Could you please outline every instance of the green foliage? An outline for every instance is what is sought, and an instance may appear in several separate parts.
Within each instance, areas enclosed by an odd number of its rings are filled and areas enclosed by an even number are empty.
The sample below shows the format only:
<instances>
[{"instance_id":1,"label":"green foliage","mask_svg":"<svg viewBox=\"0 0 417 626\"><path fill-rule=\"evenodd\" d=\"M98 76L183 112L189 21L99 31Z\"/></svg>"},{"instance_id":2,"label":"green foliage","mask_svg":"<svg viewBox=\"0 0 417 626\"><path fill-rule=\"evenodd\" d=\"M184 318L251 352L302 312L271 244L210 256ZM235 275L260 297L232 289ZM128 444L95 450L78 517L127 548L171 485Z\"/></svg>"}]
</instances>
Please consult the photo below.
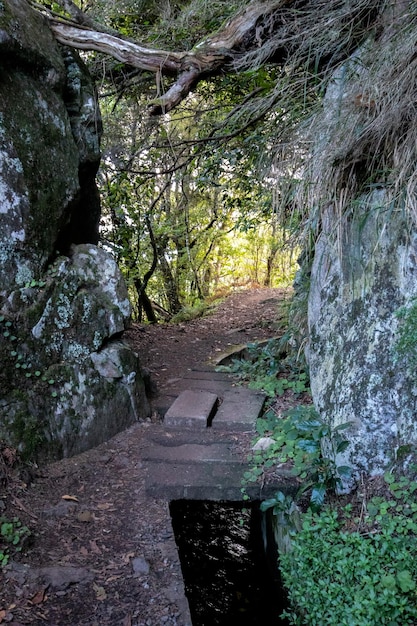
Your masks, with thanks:
<instances>
[{"instance_id":1,"label":"green foliage","mask_svg":"<svg viewBox=\"0 0 417 626\"><path fill-rule=\"evenodd\" d=\"M305 361L301 356L296 357L291 353L286 355L283 348L287 340L286 336L280 339L271 339L265 345L257 342L248 344L245 358L234 358L230 366L219 366L217 370L235 374L239 379L248 383L249 388L262 390L270 397L282 396L286 390L290 390L297 396L310 392L309 385L309 377Z\"/></svg>"},{"instance_id":2,"label":"green foliage","mask_svg":"<svg viewBox=\"0 0 417 626\"><path fill-rule=\"evenodd\" d=\"M406 359L408 366L414 371L417 367L417 298L413 298L409 306L400 308L396 314L399 320L398 337L395 347L397 355L397 357Z\"/></svg>"},{"instance_id":3,"label":"green foliage","mask_svg":"<svg viewBox=\"0 0 417 626\"><path fill-rule=\"evenodd\" d=\"M417 488L417 483L404 476L397 478L389 474L386 478L389 488L388 497L373 497L368 503L364 502L361 513L357 518L353 517L352 504L338 510L326 507L319 513L310 510L305 514L301 529L298 533L293 533L290 552L280 557L280 568L293 610L286 614L292 624L314 626L399 626L416 624L417 612L417 506L414 495Z\"/></svg>"},{"instance_id":4,"label":"green foliage","mask_svg":"<svg viewBox=\"0 0 417 626\"><path fill-rule=\"evenodd\" d=\"M299 478L301 484L297 498L306 492L310 492L310 507L317 511L322 507L327 493L343 487L343 481L351 477L351 469L347 466L338 466L336 461L337 455L345 451L348 446L348 441L343 438L341 434L350 424L344 424L332 429L322 421L312 405L299 405L286 412L283 416L279 416L271 409L266 412L264 418L258 420L257 430L262 437L269 436L274 442L265 450L260 450L253 453L251 470L244 475L244 481L251 482L263 473L264 469L281 464L291 463L293 474ZM267 508L274 507L282 502L282 495L276 494L275 501L262 505Z\"/></svg>"},{"instance_id":5,"label":"green foliage","mask_svg":"<svg viewBox=\"0 0 417 626\"><path fill-rule=\"evenodd\" d=\"M22 542L31 534L27 527L22 525L21 521L16 517L11 519L1 516L0 519L0 568L7 564L12 552L19 552L22 548Z\"/></svg>"},{"instance_id":6,"label":"green foliage","mask_svg":"<svg viewBox=\"0 0 417 626\"><path fill-rule=\"evenodd\" d=\"M39 379L51 385L55 384L55 380L42 375L42 371L34 368L30 357L26 352L21 349L25 342L19 334L19 332L14 326L13 322L5 317L4 315L0 315L0 334L5 339L10 342L10 349L7 354L14 362L15 371L23 376L28 382L30 378L34 380ZM41 287L47 284L42 281L31 281L29 287ZM52 390L51 395L56 398L57 393Z\"/></svg>"}]
</instances>

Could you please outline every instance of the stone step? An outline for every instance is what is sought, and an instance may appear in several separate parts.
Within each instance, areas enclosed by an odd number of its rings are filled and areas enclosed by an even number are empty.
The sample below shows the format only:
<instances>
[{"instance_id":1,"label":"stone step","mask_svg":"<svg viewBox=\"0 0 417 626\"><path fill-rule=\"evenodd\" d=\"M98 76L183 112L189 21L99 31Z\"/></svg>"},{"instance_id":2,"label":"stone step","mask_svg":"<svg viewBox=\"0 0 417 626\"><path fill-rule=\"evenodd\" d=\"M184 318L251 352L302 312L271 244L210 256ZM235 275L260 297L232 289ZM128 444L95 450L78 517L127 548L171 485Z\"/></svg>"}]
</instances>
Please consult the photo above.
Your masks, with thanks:
<instances>
[{"instance_id":1,"label":"stone step","mask_svg":"<svg viewBox=\"0 0 417 626\"><path fill-rule=\"evenodd\" d=\"M226 381L230 384L234 383L233 377L229 374L221 372L217 372L213 369L207 368L193 368L195 369L188 370L184 376L184 380L203 380L222 381Z\"/></svg>"},{"instance_id":2,"label":"stone step","mask_svg":"<svg viewBox=\"0 0 417 626\"><path fill-rule=\"evenodd\" d=\"M266 395L246 388L235 388L224 393L221 403L211 422L211 427L215 430L248 431L255 432L256 428L256 421L262 411L266 399Z\"/></svg>"},{"instance_id":3,"label":"stone step","mask_svg":"<svg viewBox=\"0 0 417 626\"><path fill-rule=\"evenodd\" d=\"M231 461L222 462L213 460L187 463L177 462L160 462L162 461L147 461L147 475L145 485L146 493L152 497L165 499L169 501L180 499L222 501L243 501L242 484L243 475L248 468L247 462ZM263 484L251 484L246 486L245 492L251 500L258 500L271 497L279 490L287 494L295 494L299 486L294 477L290 476L288 471L282 471L281 473L277 472L273 481Z\"/></svg>"},{"instance_id":4,"label":"stone step","mask_svg":"<svg viewBox=\"0 0 417 626\"><path fill-rule=\"evenodd\" d=\"M261 413L266 398L265 394L242 387L230 387L222 392L221 398L211 392L193 389L184 389L167 410L164 419L165 426L169 428L200 428L211 427L215 430L247 431L255 432L257 419Z\"/></svg>"},{"instance_id":5,"label":"stone step","mask_svg":"<svg viewBox=\"0 0 417 626\"><path fill-rule=\"evenodd\" d=\"M147 467L148 471L145 486L148 495L169 500L183 499L220 501L221 500L242 501L241 482L246 465L239 462L217 463L219 462L182 463L174 462L166 463L156 462L148 462Z\"/></svg>"},{"instance_id":6,"label":"stone step","mask_svg":"<svg viewBox=\"0 0 417 626\"><path fill-rule=\"evenodd\" d=\"M206 391L185 389L176 399L166 413L164 419L164 423L166 427L185 428L206 428L210 423L215 412L216 412L219 399L216 394Z\"/></svg>"},{"instance_id":7,"label":"stone step","mask_svg":"<svg viewBox=\"0 0 417 626\"><path fill-rule=\"evenodd\" d=\"M161 445L155 444L144 451L142 458L148 461L187 464L198 462L205 462L226 463L235 461L237 459L233 454L230 443L206 443L202 444L192 443L184 443L179 445Z\"/></svg>"},{"instance_id":8,"label":"stone step","mask_svg":"<svg viewBox=\"0 0 417 626\"><path fill-rule=\"evenodd\" d=\"M221 396L224 391L231 389L232 383L230 380L224 379L200 378L202 377L189 378L173 379L169 380L164 388L164 394L170 394L173 388L177 394L185 390L191 389L201 391L206 391L214 393Z\"/></svg>"},{"instance_id":9,"label":"stone step","mask_svg":"<svg viewBox=\"0 0 417 626\"><path fill-rule=\"evenodd\" d=\"M147 471L146 488L148 495L169 500L188 499L243 501L242 482L244 473L248 468L247 456L256 426L256 421L262 410L266 396L257 391L235 386L233 380L228 374L204 370L190 370L184 379L170 381L172 385L164 387L164 396L158 399L161 404L172 401L171 388L178 395L165 412L164 421L160 428L154 427L150 429L147 449L142 452ZM281 472L271 484L247 486L247 493L252 500L270 497L278 489L288 492L294 489L294 479Z\"/></svg>"}]
</instances>

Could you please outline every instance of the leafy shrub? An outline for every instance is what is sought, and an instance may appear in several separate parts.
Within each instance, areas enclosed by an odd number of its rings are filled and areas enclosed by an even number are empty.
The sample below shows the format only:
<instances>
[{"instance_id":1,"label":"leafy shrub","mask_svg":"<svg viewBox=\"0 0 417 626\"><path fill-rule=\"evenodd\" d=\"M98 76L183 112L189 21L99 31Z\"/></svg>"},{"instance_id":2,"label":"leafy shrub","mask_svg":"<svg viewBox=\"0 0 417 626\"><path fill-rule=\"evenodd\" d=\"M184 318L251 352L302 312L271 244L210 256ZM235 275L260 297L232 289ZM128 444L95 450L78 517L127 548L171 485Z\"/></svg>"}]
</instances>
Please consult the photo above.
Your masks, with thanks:
<instances>
[{"instance_id":1,"label":"leafy shrub","mask_svg":"<svg viewBox=\"0 0 417 626\"><path fill-rule=\"evenodd\" d=\"M18 553L21 549L21 545L24 538L28 537L30 533L28 528L22 524L18 518L9 519L1 515L0 520L0 568L6 565L9 559L11 549Z\"/></svg>"},{"instance_id":2,"label":"leafy shrub","mask_svg":"<svg viewBox=\"0 0 417 626\"><path fill-rule=\"evenodd\" d=\"M300 532L293 533L291 550L280 558L281 572L293 611L285 613L291 624L311 626L401 626L416 624L417 614L417 506L412 495L417 488L417 484L404 478L399 481L390 480L392 499L374 498L369 502L365 514L356 520L357 529L352 531L347 527L351 522L353 506L349 505L340 511L326 507L319 513L310 510L305 514Z\"/></svg>"},{"instance_id":3,"label":"leafy shrub","mask_svg":"<svg viewBox=\"0 0 417 626\"><path fill-rule=\"evenodd\" d=\"M310 392L309 385L309 376L305 360L300 356L296 357L292 354L286 354L284 350L286 338L272 339L265 343L256 342L248 344L246 358L234 358L230 366L218 366L217 370L235 374L240 380L248 382L249 388L263 390L269 397L282 396L286 390L291 390L297 395Z\"/></svg>"},{"instance_id":4,"label":"leafy shrub","mask_svg":"<svg viewBox=\"0 0 417 626\"><path fill-rule=\"evenodd\" d=\"M292 466L293 474L299 477L301 485L298 496L311 489L310 504L313 509L318 510L323 504L327 491L343 487L343 478L350 478L351 468L347 466L338 466L336 462L336 455L347 449L348 443L341 435L341 431L350 425L345 423L333 429L323 422L312 405L298 405L279 416L271 409L265 413L265 416L257 421L257 431L262 436L269 436L274 442L265 450L255 451L251 458L252 466L244 475L244 480L253 481L262 473L263 469L290 462ZM275 506L275 501L280 502L280 495L268 502L271 506ZM263 506L267 508L267 502ZM326 454L322 453L325 448Z\"/></svg>"}]
</instances>

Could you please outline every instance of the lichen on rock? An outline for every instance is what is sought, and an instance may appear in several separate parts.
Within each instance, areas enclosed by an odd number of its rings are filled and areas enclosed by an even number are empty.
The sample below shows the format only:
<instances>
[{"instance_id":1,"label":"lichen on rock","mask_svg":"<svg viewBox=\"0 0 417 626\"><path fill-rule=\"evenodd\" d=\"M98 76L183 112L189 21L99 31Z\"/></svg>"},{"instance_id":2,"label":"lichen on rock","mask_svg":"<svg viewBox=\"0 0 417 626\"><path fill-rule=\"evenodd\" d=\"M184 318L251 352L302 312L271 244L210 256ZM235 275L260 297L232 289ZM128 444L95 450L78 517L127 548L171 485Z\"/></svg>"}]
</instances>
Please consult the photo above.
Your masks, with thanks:
<instances>
[{"instance_id":1,"label":"lichen on rock","mask_svg":"<svg viewBox=\"0 0 417 626\"><path fill-rule=\"evenodd\" d=\"M309 354L312 390L316 405L322 416L335 425L352 421L350 433L351 446L348 453L348 461L360 470L380 473L393 461L396 449L417 436L417 425L414 416L416 398L412 392L413 375L396 365L395 352L396 330L398 326L397 311L404 302L404 294L413 295L412 278L416 270L414 245L398 245L409 229L400 215L391 216L389 229L385 228L386 224L383 207L368 197L355 217L345 222L340 240L336 239L332 225L334 217L329 208L328 215L330 230L324 228L316 245L309 305L309 321L310 331ZM365 211L367 224L363 229Z\"/></svg>"},{"instance_id":2,"label":"lichen on rock","mask_svg":"<svg viewBox=\"0 0 417 626\"><path fill-rule=\"evenodd\" d=\"M26 3L16 0L6 0L0 4L0 355L2 365L0 376L0 435L30 454L71 455L100 443L136 420L146 417L149 411L137 356L120 339L129 321L130 306L125 285L114 259L97 245L100 205L95 178L100 158L101 121L94 87L85 66L75 53L58 46L43 18ZM109 375L112 363L118 376Z\"/></svg>"}]
</instances>

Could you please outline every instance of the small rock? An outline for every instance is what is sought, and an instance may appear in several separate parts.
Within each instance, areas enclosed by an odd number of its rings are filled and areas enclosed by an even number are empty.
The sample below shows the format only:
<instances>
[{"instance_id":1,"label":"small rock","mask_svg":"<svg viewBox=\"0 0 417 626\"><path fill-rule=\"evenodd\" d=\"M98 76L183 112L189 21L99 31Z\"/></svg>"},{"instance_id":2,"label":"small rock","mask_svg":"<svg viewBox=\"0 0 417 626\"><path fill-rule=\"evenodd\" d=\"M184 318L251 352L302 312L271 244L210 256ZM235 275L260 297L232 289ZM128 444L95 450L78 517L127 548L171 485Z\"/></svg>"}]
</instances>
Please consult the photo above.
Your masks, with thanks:
<instances>
[{"instance_id":1,"label":"small rock","mask_svg":"<svg viewBox=\"0 0 417 626\"><path fill-rule=\"evenodd\" d=\"M14 562L10 562L5 569L7 577L16 581L21 585L31 584L37 586L40 584L58 591L63 591L73 584L85 583L94 579L94 575L87 569L82 567L64 566L54 566L34 568L28 565Z\"/></svg>"},{"instance_id":2,"label":"small rock","mask_svg":"<svg viewBox=\"0 0 417 626\"><path fill-rule=\"evenodd\" d=\"M149 564L144 557L137 557L132 559L131 563L132 565L132 569L135 575L136 576L148 575L150 568Z\"/></svg>"},{"instance_id":3,"label":"small rock","mask_svg":"<svg viewBox=\"0 0 417 626\"><path fill-rule=\"evenodd\" d=\"M52 589L63 590L73 584L85 583L90 581L94 578L92 572L91 574L87 568L66 566L54 566L50 567L44 567L34 571L38 573L39 578L43 580L46 585L51 587Z\"/></svg>"},{"instance_id":4,"label":"small rock","mask_svg":"<svg viewBox=\"0 0 417 626\"><path fill-rule=\"evenodd\" d=\"M88 523L93 521L94 517L92 512L88 510L81 510L77 515L77 519L79 522Z\"/></svg>"},{"instance_id":5,"label":"small rock","mask_svg":"<svg viewBox=\"0 0 417 626\"><path fill-rule=\"evenodd\" d=\"M253 451L262 450L266 450L272 445L276 443L276 442L273 438L269 437L261 437L252 448Z\"/></svg>"},{"instance_id":6,"label":"small rock","mask_svg":"<svg viewBox=\"0 0 417 626\"><path fill-rule=\"evenodd\" d=\"M75 502L62 500L57 504L49 508L44 509L42 512L43 516L48 517L64 517L72 513L79 505Z\"/></svg>"}]
</instances>

